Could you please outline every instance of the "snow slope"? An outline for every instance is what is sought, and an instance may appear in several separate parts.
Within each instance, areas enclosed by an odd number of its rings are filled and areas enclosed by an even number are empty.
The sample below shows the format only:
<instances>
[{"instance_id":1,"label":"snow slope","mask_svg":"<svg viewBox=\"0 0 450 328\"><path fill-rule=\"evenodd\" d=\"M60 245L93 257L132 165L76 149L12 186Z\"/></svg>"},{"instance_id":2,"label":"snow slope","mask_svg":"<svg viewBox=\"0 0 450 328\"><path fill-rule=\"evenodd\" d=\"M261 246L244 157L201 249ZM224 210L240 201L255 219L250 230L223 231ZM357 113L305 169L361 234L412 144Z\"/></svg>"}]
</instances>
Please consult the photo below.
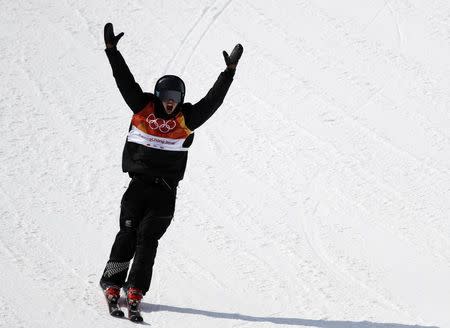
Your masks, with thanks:
<instances>
[{"instance_id":1,"label":"snow slope","mask_svg":"<svg viewBox=\"0 0 450 328\"><path fill-rule=\"evenodd\" d=\"M450 2L442 0L353 0L241 1L223 0L173 1L3 0L0 15L0 134L0 217L0 267L3 284L0 293L0 327L126 327L131 322L110 318L97 285L118 226L119 202L129 180L121 171L121 153L131 116L117 89L103 49L103 25L113 21L116 32L126 32L118 45L142 89L151 91L157 78L165 73L180 74L187 84L187 101L195 102L204 95L224 67L221 51L241 42L245 49L235 80L222 107L196 134L185 179L180 185L175 220L161 241L153 283L143 305L145 320L154 327L262 327L377 328L450 327L450 111Z\"/></svg>"}]
</instances>

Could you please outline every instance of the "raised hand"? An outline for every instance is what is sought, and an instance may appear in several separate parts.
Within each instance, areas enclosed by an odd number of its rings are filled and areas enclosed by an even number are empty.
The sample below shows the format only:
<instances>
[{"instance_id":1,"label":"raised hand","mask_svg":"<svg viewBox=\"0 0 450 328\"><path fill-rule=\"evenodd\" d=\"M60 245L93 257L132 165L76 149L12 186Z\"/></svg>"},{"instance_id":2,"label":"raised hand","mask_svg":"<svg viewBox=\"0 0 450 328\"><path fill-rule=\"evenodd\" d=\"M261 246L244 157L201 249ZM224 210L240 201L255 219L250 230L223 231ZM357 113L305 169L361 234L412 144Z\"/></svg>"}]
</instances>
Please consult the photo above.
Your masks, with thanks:
<instances>
[{"instance_id":1,"label":"raised hand","mask_svg":"<svg viewBox=\"0 0 450 328\"><path fill-rule=\"evenodd\" d=\"M114 34L113 25L112 23L107 23L104 28L104 41L105 39L106 48L114 48L116 47L118 42L120 39L124 34L123 32L122 32L117 35Z\"/></svg>"},{"instance_id":2,"label":"raised hand","mask_svg":"<svg viewBox=\"0 0 450 328\"><path fill-rule=\"evenodd\" d=\"M235 69L241 56L243 52L243 47L241 44L237 44L234 48L230 55L225 51L223 51L223 54L227 68L231 69Z\"/></svg>"}]
</instances>

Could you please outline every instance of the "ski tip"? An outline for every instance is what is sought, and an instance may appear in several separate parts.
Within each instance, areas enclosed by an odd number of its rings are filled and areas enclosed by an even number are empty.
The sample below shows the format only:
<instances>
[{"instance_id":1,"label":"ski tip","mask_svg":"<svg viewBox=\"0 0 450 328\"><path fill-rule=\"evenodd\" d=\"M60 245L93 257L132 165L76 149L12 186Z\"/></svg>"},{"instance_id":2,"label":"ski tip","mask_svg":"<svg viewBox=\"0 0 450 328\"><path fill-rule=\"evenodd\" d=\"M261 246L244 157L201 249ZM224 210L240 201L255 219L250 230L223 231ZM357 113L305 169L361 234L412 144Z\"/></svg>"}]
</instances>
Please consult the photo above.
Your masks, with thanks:
<instances>
[{"instance_id":1,"label":"ski tip","mask_svg":"<svg viewBox=\"0 0 450 328\"><path fill-rule=\"evenodd\" d=\"M139 323L143 322L143 317L141 316L134 315L136 316L132 316L129 318L132 322Z\"/></svg>"},{"instance_id":2,"label":"ski tip","mask_svg":"<svg viewBox=\"0 0 450 328\"><path fill-rule=\"evenodd\" d=\"M110 313L111 315L111 316L119 318L123 318L124 316L124 312L122 311L114 311Z\"/></svg>"}]
</instances>

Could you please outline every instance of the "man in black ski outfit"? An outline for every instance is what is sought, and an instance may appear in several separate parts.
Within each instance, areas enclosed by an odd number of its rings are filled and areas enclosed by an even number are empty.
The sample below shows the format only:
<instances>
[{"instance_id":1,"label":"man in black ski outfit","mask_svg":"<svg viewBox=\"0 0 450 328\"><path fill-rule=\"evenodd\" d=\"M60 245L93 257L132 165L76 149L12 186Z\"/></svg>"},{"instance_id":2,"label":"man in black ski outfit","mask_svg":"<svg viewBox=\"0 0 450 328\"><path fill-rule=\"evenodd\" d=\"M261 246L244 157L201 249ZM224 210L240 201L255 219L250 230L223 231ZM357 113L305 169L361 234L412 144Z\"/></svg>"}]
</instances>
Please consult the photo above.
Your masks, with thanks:
<instances>
[{"instance_id":1,"label":"man in black ski outfit","mask_svg":"<svg viewBox=\"0 0 450 328\"><path fill-rule=\"evenodd\" d=\"M194 138L194 131L213 115L222 103L232 82L236 67L243 50L241 44L236 45L231 54L223 53L227 67L220 75L205 97L195 104L184 103L185 87L183 81L178 76L166 75L159 79L155 86L154 94L144 92L134 78L121 54L116 47L117 43L124 34L114 35L112 23L107 23L104 32L106 47L105 51L111 65L116 83L126 103L134 113L123 153L122 166L123 171L128 173L132 179L121 201L120 229L113 244L109 259L104 270L100 283L105 292L117 294L123 286L128 292L128 296L140 300L149 289L158 242L170 224L174 213L177 187L178 183L183 177L187 163L188 149ZM133 262L127 279L128 268L134 256Z\"/></svg>"}]
</instances>

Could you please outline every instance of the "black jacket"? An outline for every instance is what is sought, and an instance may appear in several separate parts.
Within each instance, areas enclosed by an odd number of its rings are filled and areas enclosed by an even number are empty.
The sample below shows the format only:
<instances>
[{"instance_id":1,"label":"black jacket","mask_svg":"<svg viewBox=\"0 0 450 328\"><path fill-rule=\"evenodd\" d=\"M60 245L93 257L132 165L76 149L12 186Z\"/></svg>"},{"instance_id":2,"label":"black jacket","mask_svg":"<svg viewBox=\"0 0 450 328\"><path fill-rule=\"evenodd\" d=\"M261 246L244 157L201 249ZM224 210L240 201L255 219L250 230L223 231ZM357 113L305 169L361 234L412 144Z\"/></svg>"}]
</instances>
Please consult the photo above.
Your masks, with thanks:
<instances>
[{"instance_id":1,"label":"black jacket","mask_svg":"<svg viewBox=\"0 0 450 328\"><path fill-rule=\"evenodd\" d=\"M168 151L147 147L139 144L126 141L123 153L122 164L122 168L124 172L128 172L132 177L135 174L144 175L148 177L161 177L175 184L183 178L186 166L188 153L187 151ZM110 48L105 50L112 68L113 74L119 89L126 103L134 113L138 113L150 102L154 102L157 117L168 118L166 113L160 100L151 93L145 93L134 79L124 59L118 50L114 48ZM178 106L174 115L181 111L184 116L186 125L192 132L209 119L222 103L227 92L233 80L234 71L227 69L220 74L217 80L204 98L195 104L188 103L184 103ZM187 147L191 145L195 134L191 134L183 145Z\"/></svg>"}]
</instances>

